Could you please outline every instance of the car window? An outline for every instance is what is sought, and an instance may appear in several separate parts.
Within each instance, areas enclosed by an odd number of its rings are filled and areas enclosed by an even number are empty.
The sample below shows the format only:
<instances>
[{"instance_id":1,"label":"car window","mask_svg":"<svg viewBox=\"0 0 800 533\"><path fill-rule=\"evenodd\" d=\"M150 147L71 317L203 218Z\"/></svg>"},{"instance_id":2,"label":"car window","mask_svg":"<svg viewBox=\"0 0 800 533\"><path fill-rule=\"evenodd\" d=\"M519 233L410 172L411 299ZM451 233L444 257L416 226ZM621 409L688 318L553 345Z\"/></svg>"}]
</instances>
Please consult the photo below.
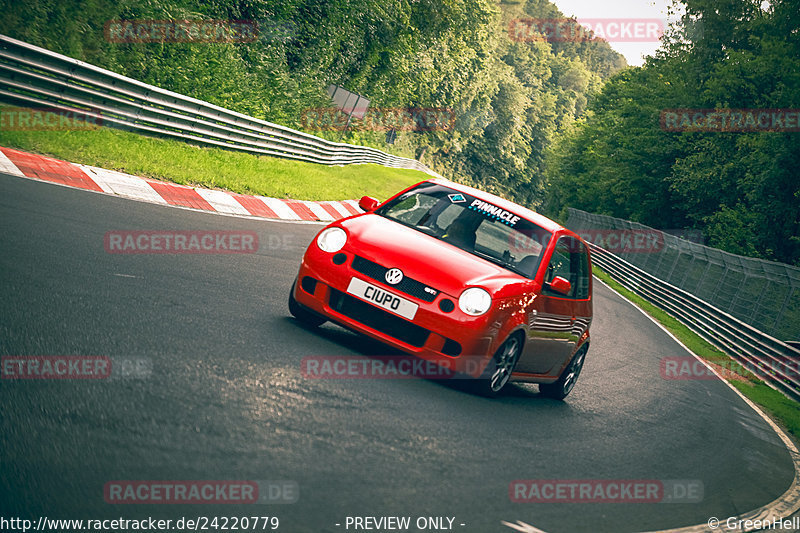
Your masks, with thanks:
<instances>
[{"instance_id":1,"label":"car window","mask_svg":"<svg viewBox=\"0 0 800 533\"><path fill-rule=\"evenodd\" d=\"M589 268L588 251L586 245L573 238L576 252L572 254L573 268L576 280L575 285L576 289L575 294L575 299L589 299L589 293L590 277Z\"/></svg>"},{"instance_id":2,"label":"car window","mask_svg":"<svg viewBox=\"0 0 800 533\"><path fill-rule=\"evenodd\" d=\"M556 245L547 270L545 281L549 284L557 275L565 279L570 280L570 255L568 242L566 237L562 237Z\"/></svg>"},{"instance_id":3,"label":"car window","mask_svg":"<svg viewBox=\"0 0 800 533\"><path fill-rule=\"evenodd\" d=\"M521 259L514 256L509 248L510 236L514 230L496 220L485 219L481 221L476 232L476 248L483 253L492 255L501 254L498 258L507 261L511 260L512 258L516 260Z\"/></svg>"},{"instance_id":4,"label":"car window","mask_svg":"<svg viewBox=\"0 0 800 533\"><path fill-rule=\"evenodd\" d=\"M560 238L555 248L545 275L545 282L550 283L557 275L569 281L571 285L571 291L566 295L547 289L548 294L564 297L579 299L587 299L589 295L589 275L588 252L584 244L572 237L565 236Z\"/></svg>"},{"instance_id":5,"label":"car window","mask_svg":"<svg viewBox=\"0 0 800 533\"><path fill-rule=\"evenodd\" d=\"M446 206L443 211L439 214L436 220L437 225L442 228L447 228L453 223L456 218L463 210L462 208L455 204L451 204Z\"/></svg>"},{"instance_id":6,"label":"car window","mask_svg":"<svg viewBox=\"0 0 800 533\"><path fill-rule=\"evenodd\" d=\"M422 222L422 218L426 215L437 201L437 199L429 196L417 195L412 195L402 199L393 210L393 215L397 220L407 224L416 226Z\"/></svg>"},{"instance_id":7,"label":"car window","mask_svg":"<svg viewBox=\"0 0 800 533\"><path fill-rule=\"evenodd\" d=\"M514 272L532 279L536 273L544 250L551 236L550 232L515 214L490 203L442 185L431 183L423 183L377 209L376 214L394 220Z\"/></svg>"}]
</instances>

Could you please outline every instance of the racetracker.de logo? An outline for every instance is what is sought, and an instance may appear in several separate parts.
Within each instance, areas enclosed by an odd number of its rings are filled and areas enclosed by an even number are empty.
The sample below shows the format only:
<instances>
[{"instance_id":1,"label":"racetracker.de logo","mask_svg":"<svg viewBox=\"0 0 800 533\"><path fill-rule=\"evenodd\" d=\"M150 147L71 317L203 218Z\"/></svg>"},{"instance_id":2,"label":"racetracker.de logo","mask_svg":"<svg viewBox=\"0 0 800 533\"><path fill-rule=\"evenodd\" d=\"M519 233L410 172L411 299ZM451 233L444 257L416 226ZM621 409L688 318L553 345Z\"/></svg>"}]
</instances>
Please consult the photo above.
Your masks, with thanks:
<instances>
[{"instance_id":1,"label":"racetracker.de logo","mask_svg":"<svg viewBox=\"0 0 800 533\"><path fill-rule=\"evenodd\" d=\"M539 480L514 480L509 485L509 499L515 503L697 503L703 500L704 486L701 480L667 480L615 479L541 479Z\"/></svg>"},{"instance_id":2,"label":"racetracker.de logo","mask_svg":"<svg viewBox=\"0 0 800 533\"><path fill-rule=\"evenodd\" d=\"M663 380L713 380L718 379L717 373L722 378L735 378L744 376L749 373L763 381L783 380L789 378L797 379L800 375L800 361L778 361L762 362L757 364L732 360L714 361L714 368L716 372L703 362L691 356L671 356L662 358L660 362L660 374Z\"/></svg>"},{"instance_id":3,"label":"racetracker.de logo","mask_svg":"<svg viewBox=\"0 0 800 533\"><path fill-rule=\"evenodd\" d=\"M448 379L454 376L454 370L433 362L410 356L397 356L367 357L355 356L314 356L304 357L301 361L301 375L307 379L410 379L414 378L427 379Z\"/></svg>"},{"instance_id":4,"label":"racetracker.de logo","mask_svg":"<svg viewBox=\"0 0 800 533\"><path fill-rule=\"evenodd\" d=\"M613 253L657 253L662 251L664 247L664 238L662 232L655 230L641 229L619 230L584 229L575 231L582 239Z\"/></svg>"},{"instance_id":5,"label":"racetracker.de logo","mask_svg":"<svg viewBox=\"0 0 800 533\"><path fill-rule=\"evenodd\" d=\"M479 374L485 370L488 362L484 356L461 356L455 359L437 363L409 355L393 355L391 356L308 356L301 359L301 375L306 379L428 379L435 380L468 378Z\"/></svg>"},{"instance_id":6,"label":"racetracker.de logo","mask_svg":"<svg viewBox=\"0 0 800 533\"><path fill-rule=\"evenodd\" d=\"M400 131L426 132L439 131L450 131L454 129L456 118L454 113L451 109L443 108L379 108L355 109L353 115L364 118L357 118L349 119L348 114L337 108L313 108L304 110L301 117L302 128L311 131L342 131L348 128L360 131L376 131L387 132L391 130Z\"/></svg>"},{"instance_id":7,"label":"racetracker.de logo","mask_svg":"<svg viewBox=\"0 0 800 533\"><path fill-rule=\"evenodd\" d=\"M183 20L165 19L161 20L145 19L138 20L111 20L106 23L104 29L105 40L115 43L250 43L255 41L259 35L258 22L250 20Z\"/></svg>"},{"instance_id":8,"label":"racetracker.de logo","mask_svg":"<svg viewBox=\"0 0 800 533\"><path fill-rule=\"evenodd\" d=\"M658 42L664 33L665 23L663 19L619 18L523 18L510 21L508 32L512 41L521 42L533 42L537 41L554 42L581 42L597 40L603 40L609 42Z\"/></svg>"},{"instance_id":9,"label":"racetracker.de logo","mask_svg":"<svg viewBox=\"0 0 800 533\"><path fill-rule=\"evenodd\" d=\"M54 131L77 130L91 130L103 126L103 120L99 112L94 110L68 110L51 107L36 107L32 108L12 107L0 107L0 131Z\"/></svg>"},{"instance_id":10,"label":"racetracker.de logo","mask_svg":"<svg viewBox=\"0 0 800 533\"><path fill-rule=\"evenodd\" d=\"M800 132L800 109L701 109L678 108L662 110L660 114L660 125L663 130L670 132Z\"/></svg>"},{"instance_id":11,"label":"racetracker.de logo","mask_svg":"<svg viewBox=\"0 0 800 533\"><path fill-rule=\"evenodd\" d=\"M111 375L112 363L108 356L1 356L0 361L0 368L2 368L2 379L106 379Z\"/></svg>"},{"instance_id":12,"label":"racetracker.de logo","mask_svg":"<svg viewBox=\"0 0 800 533\"><path fill-rule=\"evenodd\" d=\"M257 252L259 244L258 235L251 231L108 231L104 237L104 247L107 253L116 254L251 254Z\"/></svg>"},{"instance_id":13,"label":"racetracker.de logo","mask_svg":"<svg viewBox=\"0 0 800 533\"><path fill-rule=\"evenodd\" d=\"M200 480L180 481L148 480L109 481L104 486L104 500L110 504L282 504L295 503L299 498L299 487L297 482L285 480L239 481Z\"/></svg>"}]
</instances>

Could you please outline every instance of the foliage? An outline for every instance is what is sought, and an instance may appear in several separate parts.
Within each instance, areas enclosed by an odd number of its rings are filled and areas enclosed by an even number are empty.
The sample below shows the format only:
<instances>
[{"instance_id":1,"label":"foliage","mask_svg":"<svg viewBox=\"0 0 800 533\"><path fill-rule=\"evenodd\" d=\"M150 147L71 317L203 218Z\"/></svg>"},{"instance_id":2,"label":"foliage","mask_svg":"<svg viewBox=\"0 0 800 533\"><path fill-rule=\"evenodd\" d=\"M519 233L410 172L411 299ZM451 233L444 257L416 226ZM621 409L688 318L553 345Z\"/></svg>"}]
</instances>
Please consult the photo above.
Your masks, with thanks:
<instances>
[{"instance_id":1,"label":"foliage","mask_svg":"<svg viewBox=\"0 0 800 533\"><path fill-rule=\"evenodd\" d=\"M781 0L764 3L754 0L686 0L683 21L665 38L661 50L641 68L627 70L612 77L589 106L585 119L551 148L547 160L547 174L551 187L546 209L559 214L567 206L634 220L658 228L699 228L705 233L707 244L737 253L800 265L800 133L772 131L754 132L667 132L659 126L660 111L678 108L699 109L797 109L800 97L800 14L794 1Z\"/></svg>"},{"instance_id":2,"label":"foliage","mask_svg":"<svg viewBox=\"0 0 800 533\"><path fill-rule=\"evenodd\" d=\"M580 115L605 78L625 66L624 59L601 40L578 43L519 42L511 39L508 23L518 17L562 17L556 7L545 0L528 0L512 5L489 0L155 0L80 0L73 2L28 0L23 7L15 0L0 0L0 32L167 89L294 128L304 127L304 111L332 106L325 89L333 83L369 98L372 108L445 108L454 114L453 126L432 131L399 131L394 146L385 146L385 131L371 131L362 121L354 120L343 141L364 143L407 156L418 157L447 176L482 186L532 205L540 204L544 189L544 154L551 141ZM253 43L114 43L105 38L103 30L109 20L218 19L253 20L259 24L259 38ZM342 133L308 130L335 141Z\"/></svg>"}]
</instances>

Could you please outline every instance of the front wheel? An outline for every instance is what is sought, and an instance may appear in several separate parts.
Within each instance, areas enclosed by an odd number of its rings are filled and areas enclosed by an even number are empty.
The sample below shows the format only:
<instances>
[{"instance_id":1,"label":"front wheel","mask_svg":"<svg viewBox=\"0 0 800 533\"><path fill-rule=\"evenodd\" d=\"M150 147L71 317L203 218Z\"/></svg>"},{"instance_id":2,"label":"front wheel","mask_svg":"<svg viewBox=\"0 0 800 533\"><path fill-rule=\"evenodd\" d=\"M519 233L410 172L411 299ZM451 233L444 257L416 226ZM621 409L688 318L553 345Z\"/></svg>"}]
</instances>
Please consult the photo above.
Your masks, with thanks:
<instances>
[{"instance_id":1,"label":"front wheel","mask_svg":"<svg viewBox=\"0 0 800 533\"><path fill-rule=\"evenodd\" d=\"M475 385L476 392L487 397L494 397L498 396L508 383L521 354L522 342L519 335L511 335L498 349L482 376L476 380Z\"/></svg>"},{"instance_id":2,"label":"front wheel","mask_svg":"<svg viewBox=\"0 0 800 533\"><path fill-rule=\"evenodd\" d=\"M325 318L305 308L296 301L294 297L295 284L294 282L289 294L288 305L290 313L300 321L312 327L317 327L326 322Z\"/></svg>"},{"instance_id":3,"label":"front wheel","mask_svg":"<svg viewBox=\"0 0 800 533\"><path fill-rule=\"evenodd\" d=\"M554 383L548 384L540 384L539 387L541 394L547 397L560 400L564 399L572 390L581 372L584 363L587 350L587 346L583 346L578 351L560 377Z\"/></svg>"}]
</instances>

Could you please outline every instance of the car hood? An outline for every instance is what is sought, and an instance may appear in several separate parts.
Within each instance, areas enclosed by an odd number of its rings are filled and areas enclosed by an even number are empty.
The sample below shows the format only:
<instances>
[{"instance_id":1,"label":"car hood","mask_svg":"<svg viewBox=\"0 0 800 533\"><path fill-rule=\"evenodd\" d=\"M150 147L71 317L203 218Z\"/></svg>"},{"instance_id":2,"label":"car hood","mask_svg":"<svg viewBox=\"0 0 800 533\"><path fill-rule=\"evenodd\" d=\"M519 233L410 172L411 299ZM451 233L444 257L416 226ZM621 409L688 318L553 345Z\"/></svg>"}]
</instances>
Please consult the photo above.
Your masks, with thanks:
<instances>
[{"instance_id":1,"label":"car hood","mask_svg":"<svg viewBox=\"0 0 800 533\"><path fill-rule=\"evenodd\" d=\"M487 289L495 297L517 293L518 286L533 284L530 280L433 237L376 214L369 213L342 221L340 225L349 233L346 250L389 268L400 268L405 275L457 298L466 286L479 286Z\"/></svg>"}]
</instances>

